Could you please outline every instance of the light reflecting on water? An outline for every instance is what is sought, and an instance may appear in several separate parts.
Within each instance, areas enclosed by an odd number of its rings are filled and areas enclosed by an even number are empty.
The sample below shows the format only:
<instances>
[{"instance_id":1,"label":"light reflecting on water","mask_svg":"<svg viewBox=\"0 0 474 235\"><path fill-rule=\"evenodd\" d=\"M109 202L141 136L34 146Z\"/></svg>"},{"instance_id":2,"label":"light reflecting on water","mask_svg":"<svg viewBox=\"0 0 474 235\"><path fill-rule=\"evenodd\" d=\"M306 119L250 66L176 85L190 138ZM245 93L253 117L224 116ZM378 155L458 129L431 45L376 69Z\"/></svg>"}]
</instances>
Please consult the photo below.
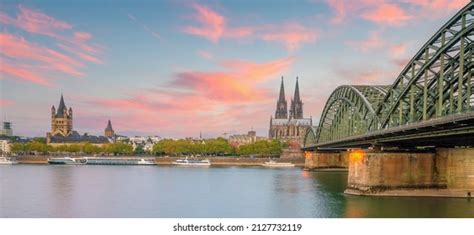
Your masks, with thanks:
<instances>
[{"instance_id":1,"label":"light reflecting on water","mask_svg":"<svg viewBox=\"0 0 474 235\"><path fill-rule=\"evenodd\" d=\"M0 217L179 217L344 217L474 217L474 202L466 199L404 198L379 198L343 195L346 186L347 172L305 172L298 168L288 169L266 169L258 167L228 167L194 168L143 166L61 166L39 165L17 165L15 166L0 166Z\"/></svg>"}]
</instances>

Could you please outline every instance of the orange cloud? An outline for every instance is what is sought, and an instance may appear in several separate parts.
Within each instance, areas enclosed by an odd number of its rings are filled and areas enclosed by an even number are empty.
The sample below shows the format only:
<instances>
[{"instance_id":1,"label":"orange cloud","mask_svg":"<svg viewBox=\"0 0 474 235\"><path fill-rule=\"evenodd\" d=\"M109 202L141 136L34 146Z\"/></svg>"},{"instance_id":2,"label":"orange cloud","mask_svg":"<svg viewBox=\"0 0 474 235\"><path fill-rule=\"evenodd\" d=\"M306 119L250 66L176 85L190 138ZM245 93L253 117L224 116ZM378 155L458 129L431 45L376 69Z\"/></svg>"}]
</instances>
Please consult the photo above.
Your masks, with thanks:
<instances>
[{"instance_id":1,"label":"orange cloud","mask_svg":"<svg viewBox=\"0 0 474 235\"><path fill-rule=\"evenodd\" d=\"M375 9L367 11L362 14L362 18L373 22L378 24L382 24L396 26L403 25L409 20L413 18L413 16L409 15L405 10L398 5L389 3L385 3L378 5Z\"/></svg>"},{"instance_id":2,"label":"orange cloud","mask_svg":"<svg viewBox=\"0 0 474 235\"><path fill-rule=\"evenodd\" d=\"M385 45L385 41L380 38L379 32L375 31L371 31L373 32L369 32L369 36L367 40L363 41L350 41L346 42L346 44L359 51L366 52L383 47Z\"/></svg>"},{"instance_id":3,"label":"orange cloud","mask_svg":"<svg viewBox=\"0 0 474 235\"><path fill-rule=\"evenodd\" d=\"M227 102L247 102L247 101L264 99L268 98L266 92L258 88L257 85L264 80L277 76L289 67L294 58L285 58L261 64L244 61L235 60L223 62L224 68L228 71L222 72L206 72L198 71L184 72L177 74L177 79L171 84L174 86L190 89L210 99L217 100L221 100Z\"/></svg>"},{"instance_id":4,"label":"orange cloud","mask_svg":"<svg viewBox=\"0 0 474 235\"><path fill-rule=\"evenodd\" d=\"M96 98L92 99L86 98L89 107L97 107L101 113L105 109L115 112L114 117L127 128L131 130L149 131L151 126L160 126L160 133L172 133L179 135L185 135L194 132L198 134L200 130L215 135L219 135L231 129L249 128L254 124L264 124L268 121L264 113L271 114L271 105L276 97L271 96L265 88L259 87L265 82L272 78L278 78L284 71L290 67L295 58L288 57L262 63L238 60L229 60L221 63L222 69L218 71L184 71L176 74L172 82L157 88L138 91L125 98ZM176 123L179 123L180 130L176 130ZM129 120L141 120L138 122L129 122ZM254 117L265 117L258 120ZM199 117L199 122L194 121Z\"/></svg>"}]
</instances>

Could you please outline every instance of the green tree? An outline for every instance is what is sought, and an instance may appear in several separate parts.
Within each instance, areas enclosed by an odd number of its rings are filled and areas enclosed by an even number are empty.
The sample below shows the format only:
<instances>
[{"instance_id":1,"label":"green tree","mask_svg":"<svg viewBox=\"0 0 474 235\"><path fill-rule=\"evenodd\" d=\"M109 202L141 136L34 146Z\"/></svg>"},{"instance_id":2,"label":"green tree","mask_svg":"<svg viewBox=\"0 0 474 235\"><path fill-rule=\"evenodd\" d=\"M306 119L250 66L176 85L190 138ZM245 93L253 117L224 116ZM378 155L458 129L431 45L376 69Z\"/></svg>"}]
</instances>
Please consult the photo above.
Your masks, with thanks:
<instances>
[{"instance_id":1,"label":"green tree","mask_svg":"<svg viewBox=\"0 0 474 235\"><path fill-rule=\"evenodd\" d=\"M134 153L138 155L142 155L146 153L145 152L143 145L137 145L137 146L134 151Z\"/></svg>"}]
</instances>

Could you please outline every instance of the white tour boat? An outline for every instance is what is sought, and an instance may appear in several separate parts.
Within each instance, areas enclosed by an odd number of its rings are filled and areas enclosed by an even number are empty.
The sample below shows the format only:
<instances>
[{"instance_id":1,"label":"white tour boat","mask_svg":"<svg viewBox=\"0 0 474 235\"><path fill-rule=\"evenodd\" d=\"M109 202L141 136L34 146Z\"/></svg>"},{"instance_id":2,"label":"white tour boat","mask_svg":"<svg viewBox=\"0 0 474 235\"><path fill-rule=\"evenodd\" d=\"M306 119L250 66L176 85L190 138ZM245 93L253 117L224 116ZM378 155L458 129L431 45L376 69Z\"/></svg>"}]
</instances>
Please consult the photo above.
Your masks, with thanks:
<instances>
[{"instance_id":1,"label":"white tour boat","mask_svg":"<svg viewBox=\"0 0 474 235\"><path fill-rule=\"evenodd\" d=\"M138 158L118 157L86 157L87 161L87 165L156 165L156 163L152 160L148 160L143 158L139 159Z\"/></svg>"},{"instance_id":2,"label":"white tour boat","mask_svg":"<svg viewBox=\"0 0 474 235\"><path fill-rule=\"evenodd\" d=\"M54 158L49 158L48 161L49 164L62 165L83 165L87 164L87 159L85 158L80 158L62 157L52 157Z\"/></svg>"},{"instance_id":3,"label":"white tour boat","mask_svg":"<svg viewBox=\"0 0 474 235\"><path fill-rule=\"evenodd\" d=\"M0 165L9 165L18 164L18 162L14 160L10 159L12 158L0 157Z\"/></svg>"},{"instance_id":4,"label":"white tour boat","mask_svg":"<svg viewBox=\"0 0 474 235\"><path fill-rule=\"evenodd\" d=\"M208 159L200 160L195 159L191 159L185 158L187 159L179 159L172 163L175 165L182 166L210 166L211 164L209 160Z\"/></svg>"},{"instance_id":5,"label":"white tour boat","mask_svg":"<svg viewBox=\"0 0 474 235\"><path fill-rule=\"evenodd\" d=\"M277 162L273 160L269 160L271 161L266 162L263 164L262 165L262 166L267 167L294 167L296 166L292 163L288 162Z\"/></svg>"}]
</instances>

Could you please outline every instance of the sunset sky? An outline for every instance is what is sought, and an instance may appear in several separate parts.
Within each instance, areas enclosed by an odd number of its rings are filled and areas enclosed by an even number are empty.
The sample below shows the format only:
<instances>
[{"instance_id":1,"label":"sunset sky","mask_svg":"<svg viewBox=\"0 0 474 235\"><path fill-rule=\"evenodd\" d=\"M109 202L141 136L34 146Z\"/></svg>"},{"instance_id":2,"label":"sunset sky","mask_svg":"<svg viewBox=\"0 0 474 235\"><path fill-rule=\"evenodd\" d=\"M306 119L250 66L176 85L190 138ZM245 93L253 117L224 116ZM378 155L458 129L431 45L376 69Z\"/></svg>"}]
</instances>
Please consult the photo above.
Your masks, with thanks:
<instances>
[{"instance_id":1,"label":"sunset sky","mask_svg":"<svg viewBox=\"0 0 474 235\"><path fill-rule=\"evenodd\" d=\"M44 136L50 129L50 109L52 105L58 106L60 95L64 93L65 103L74 110L74 129L81 133L102 134L110 117L116 133L124 135L159 135L163 137L197 137L201 130L204 137L216 137L226 133L234 134L247 132L253 126L259 135L267 135L270 116L274 114L281 76L285 77L286 96L289 104L298 75L305 116L313 116L314 124L318 121L327 98L337 86L347 84L391 84L407 62L428 39L453 15L470 0L291 0L189 1L185 0L137 1L78 1L8 1L0 2L0 118L12 121L15 135Z\"/></svg>"}]
</instances>

